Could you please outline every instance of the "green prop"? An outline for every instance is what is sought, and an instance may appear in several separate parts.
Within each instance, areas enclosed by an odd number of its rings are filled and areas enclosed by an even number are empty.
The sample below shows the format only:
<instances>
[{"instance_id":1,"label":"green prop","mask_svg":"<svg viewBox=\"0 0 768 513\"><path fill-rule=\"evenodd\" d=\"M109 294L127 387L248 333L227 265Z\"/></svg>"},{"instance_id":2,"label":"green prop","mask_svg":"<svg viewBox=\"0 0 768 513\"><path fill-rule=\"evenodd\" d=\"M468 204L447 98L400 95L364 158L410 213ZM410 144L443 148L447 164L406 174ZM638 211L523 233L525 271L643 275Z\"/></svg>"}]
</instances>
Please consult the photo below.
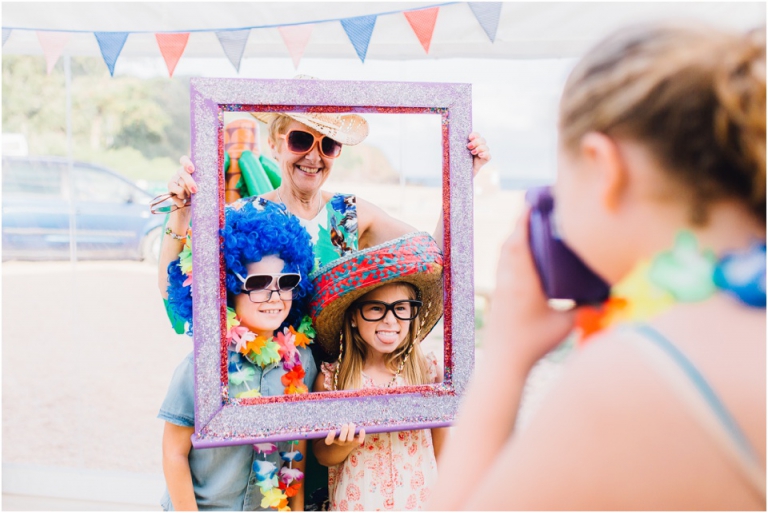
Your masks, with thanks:
<instances>
[{"instance_id":1,"label":"green prop","mask_svg":"<svg viewBox=\"0 0 768 513\"><path fill-rule=\"evenodd\" d=\"M281 177L279 168L275 162L263 156L258 157L274 189L276 189L280 186L281 182Z\"/></svg>"},{"instance_id":2,"label":"green prop","mask_svg":"<svg viewBox=\"0 0 768 513\"><path fill-rule=\"evenodd\" d=\"M242 178L247 188L248 196L262 195L275 189L270 180L259 158L255 157L251 151L243 151L239 159L239 163L242 174Z\"/></svg>"}]
</instances>

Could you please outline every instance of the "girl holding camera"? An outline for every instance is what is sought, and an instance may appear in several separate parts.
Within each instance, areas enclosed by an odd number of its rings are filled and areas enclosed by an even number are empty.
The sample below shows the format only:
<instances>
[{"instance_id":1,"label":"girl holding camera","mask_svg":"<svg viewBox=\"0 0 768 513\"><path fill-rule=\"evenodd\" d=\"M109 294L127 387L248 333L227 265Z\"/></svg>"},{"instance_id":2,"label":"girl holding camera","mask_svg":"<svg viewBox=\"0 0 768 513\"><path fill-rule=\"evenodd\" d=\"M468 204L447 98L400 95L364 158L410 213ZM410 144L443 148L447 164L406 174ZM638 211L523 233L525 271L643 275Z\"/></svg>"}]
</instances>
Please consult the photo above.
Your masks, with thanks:
<instances>
[{"instance_id":1,"label":"girl holding camera","mask_svg":"<svg viewBox=\"0 0 768 513\"><path fill-rule=\"evenodd\" d=\"M441 460L441 474L430 506L437 509L738 510L765 509L766 384L765 239L766 141L765 28L745 34L730 34L708 27L648 26L628 27L601 42L578 63L568 79L560 104L559 170L554 196L559 229L565 242L594 271L612 286L611 296L603 308L565 312L550 309L529 250L527 212L502 248L485 350L489 356L475 374L459 414L458 422ZM559 344L575 327L587 339L525 427L515 427L517 412L526 379L534 363Z\"/></svg>"}]
</instances>

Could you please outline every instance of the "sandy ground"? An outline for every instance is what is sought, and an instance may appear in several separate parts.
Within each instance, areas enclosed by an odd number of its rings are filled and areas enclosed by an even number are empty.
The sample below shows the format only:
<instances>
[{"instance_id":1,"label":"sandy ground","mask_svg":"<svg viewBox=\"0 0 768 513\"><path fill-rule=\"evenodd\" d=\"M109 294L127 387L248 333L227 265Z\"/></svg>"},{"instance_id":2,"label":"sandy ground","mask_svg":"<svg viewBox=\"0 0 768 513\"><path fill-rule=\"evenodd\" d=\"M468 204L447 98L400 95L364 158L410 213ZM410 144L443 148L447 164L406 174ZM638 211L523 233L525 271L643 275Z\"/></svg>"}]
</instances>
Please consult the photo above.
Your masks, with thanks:
<instances>
[{"instance_id":1,"label":"sandy ground","mask_svg":"<svg viewBox=\"0 0 768 513\"><path fill-rule=\"evenodd\" d=\"M155 418L174 368L191 349L191 339L172 332L157 291L155 270L149 266L132 262L29 263L25 262L5 262L3 266L3 462L35 463L40 465L149 472L160 472L160 440L163 424Z\"/></svg>"},{"instance_id":2,"label":"sandy ground","mask_svg":"<svg viewBox=\"0 0 768 513\"><path fill-rule=\"evenodd\" d=\"M174 368L192 348L191 338L173 333L158 294L155 268L139 262L5 262L2 266L2 338L3 464L15 464L160 474L162 422L155 418ZM476 196L474 245L477 289L491 289L499 247L522 207L521 193L499 192ZM391 214L431 232L440 214L440 195L437 189L398 186L350 187L337 186L338 190L352 191L377 203ZM553 379L559 366L548 365L546 370L539 372L531 397L541 393Z\"/></svg>"}]
</instances>

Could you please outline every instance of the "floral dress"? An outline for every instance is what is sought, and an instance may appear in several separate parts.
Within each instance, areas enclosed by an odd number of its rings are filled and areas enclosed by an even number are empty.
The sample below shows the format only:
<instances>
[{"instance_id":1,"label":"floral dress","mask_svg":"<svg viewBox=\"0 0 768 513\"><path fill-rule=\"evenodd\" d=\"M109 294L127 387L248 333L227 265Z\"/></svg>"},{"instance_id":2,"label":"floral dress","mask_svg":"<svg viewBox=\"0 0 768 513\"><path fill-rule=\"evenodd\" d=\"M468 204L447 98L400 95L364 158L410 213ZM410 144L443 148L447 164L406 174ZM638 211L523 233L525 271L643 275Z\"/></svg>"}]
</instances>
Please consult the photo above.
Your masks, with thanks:
<instances>
[{"instance_id":1,"label":"floral dress","mask_svg":"<svg viewBox=\"0 0 768 513\"><path fill-rule=\"evenodd\" d=\"M363 446L355 448L342 463L328 468L330 509L341 511L419 510L424 508L437 478L437 467L430 429L367 434ZM337 363L321 363L326 390L331 390ZM438 378L437 358L431 352L427 357L430 381L435 383ZM363 388L381 387L363 372ZM399 375L394 385L401 386L406 384Z\"/></svg>"}]
</instances>

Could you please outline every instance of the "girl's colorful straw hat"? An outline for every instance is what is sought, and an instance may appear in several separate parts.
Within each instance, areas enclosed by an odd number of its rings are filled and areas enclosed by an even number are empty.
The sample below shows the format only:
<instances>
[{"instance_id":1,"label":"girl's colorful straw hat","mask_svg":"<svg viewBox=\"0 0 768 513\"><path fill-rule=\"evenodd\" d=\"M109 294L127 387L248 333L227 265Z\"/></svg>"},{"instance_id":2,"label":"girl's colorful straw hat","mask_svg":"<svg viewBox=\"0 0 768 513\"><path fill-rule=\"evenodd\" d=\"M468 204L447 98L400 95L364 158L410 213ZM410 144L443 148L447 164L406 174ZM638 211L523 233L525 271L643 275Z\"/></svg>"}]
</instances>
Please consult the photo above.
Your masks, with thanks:
<instances>
[{"instance_id":1,"label":"girl's colorful straw hat","mask_svg":"<svg viewBox=\"0 0 768 513\"><path fill-rule=\"evenodd\" d=\"M423 303L419 316L421 340L427 335L443 315L443 255L435 240L427 232L415 232L374 247L352 253L329 263L310 274L316 292L310 300L309 312L313 320L317 335L316 339L330 357L337 357L339 350L339 339L346 310L358 299L375 288L384 284L404 282L414 285L419 290L419 298Z\"/></svg>"}]
</instances>

